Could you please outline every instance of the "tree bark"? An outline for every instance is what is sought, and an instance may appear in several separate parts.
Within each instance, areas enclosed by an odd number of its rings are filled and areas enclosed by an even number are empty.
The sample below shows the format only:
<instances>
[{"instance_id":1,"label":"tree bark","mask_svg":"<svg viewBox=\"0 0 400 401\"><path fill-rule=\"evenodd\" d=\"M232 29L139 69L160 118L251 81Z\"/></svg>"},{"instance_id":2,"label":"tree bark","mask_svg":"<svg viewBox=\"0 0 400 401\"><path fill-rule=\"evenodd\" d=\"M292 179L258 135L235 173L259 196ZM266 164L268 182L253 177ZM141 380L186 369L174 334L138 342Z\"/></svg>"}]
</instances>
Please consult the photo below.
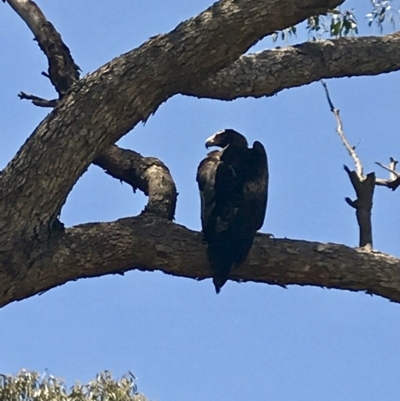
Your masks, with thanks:
<instances>
[{"instance_id":1,"label":"tree bark","mask_svg":"<svg viewBox=\"0 0 400 401\"><path fill-rule=\"evenodd\" d=\"M130 270L152 271L159 270L169 275L202 279L211 277L212 273L207 260L206 248L201 239L201 234L169 221L145 213L138 217L121 219L111 223L95 223L85 224L68 229L63 233L47 242L46 247L36 248L31 258L32 264L24 276L11 276L0 271L0 306L23 299L67 282L82 278L101 276L107 274L121 274ZM294 284L315 286L365 292L382 296L395 302L400 302L400 260L378 252L367 252L361 249L355 249L342 245L283 239L272 239L267 235L256 235L255 242L247 260L239 269L232 272L231 279L237 281L252 281L262 283L285 285ZM214 290L210 284L210 293Z\"/></svg>"},{"instance_id":2,"label":"tree bark","mask_svg":"<svg viewBox=\"0 0 400 401\"><path fill-rule=\"evenodd\" d=\"M200 98L209 98L223 100L232 100L244 97L255 97L272 96L285 89L306 85L323 79L375 75L397 71L400 69L400 31L386 36L350 37L312 42L306 42L299 45L267 50L254 54L244 55L228 67L198 83L181 93Z\"/></svg>"},{"instance_id":3,"label":"tree bark","mask_svg":"<svg viewBox=\"0 0 400 401\"><path fill-rule=\"evenodd\" d=\"M169 220L173 220L175 213L177 194L175 184L167 167L159 160L153 157L144 157L136 152L130 150L122 149L113 144L94 160L94 164L104 169L107 173L113 177L131 185L134 191L138 189L142 191L149 199L144 211Z\"/></svg>"}]
</instances>

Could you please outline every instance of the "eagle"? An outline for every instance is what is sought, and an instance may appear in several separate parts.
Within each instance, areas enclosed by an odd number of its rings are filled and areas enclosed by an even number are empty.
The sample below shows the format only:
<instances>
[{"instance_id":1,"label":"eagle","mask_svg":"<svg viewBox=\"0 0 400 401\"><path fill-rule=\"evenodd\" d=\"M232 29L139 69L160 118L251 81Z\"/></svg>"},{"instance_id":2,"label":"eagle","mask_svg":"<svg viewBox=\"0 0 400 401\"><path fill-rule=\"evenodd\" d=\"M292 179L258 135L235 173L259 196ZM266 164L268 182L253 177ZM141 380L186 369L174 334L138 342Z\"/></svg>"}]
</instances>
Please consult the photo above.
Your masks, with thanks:
<instances>
[{"instance_id":1,"label":"eagle","mask_svg":"<svg viewBox=\"0 0 400 401\"><path fill-rule=\"evenodd\" d=\"M200 193L201 203L201 216L203 239L207 244L207 253L213 273L213 281L217 294L227 281L231 270L242 263L246 258L252 245L255 234L262 227L266 212L268 188L268 169L267 156L264 146L256 140L250 149L245 136L232 129L226 129L216 133L206 140L206 148L214 146L222 149L211 151L199 165L197 172L197 181Z\"/></svg>"}]
</instances>

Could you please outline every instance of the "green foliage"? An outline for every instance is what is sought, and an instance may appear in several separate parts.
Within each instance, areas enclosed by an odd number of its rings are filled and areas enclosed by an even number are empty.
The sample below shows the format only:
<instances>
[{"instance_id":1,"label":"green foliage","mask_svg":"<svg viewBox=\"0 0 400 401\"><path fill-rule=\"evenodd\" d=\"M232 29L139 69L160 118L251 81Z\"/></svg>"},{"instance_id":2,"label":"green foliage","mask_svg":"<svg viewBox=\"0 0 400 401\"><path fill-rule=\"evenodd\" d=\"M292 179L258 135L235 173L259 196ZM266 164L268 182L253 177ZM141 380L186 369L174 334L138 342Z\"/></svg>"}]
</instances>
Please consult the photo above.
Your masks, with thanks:
<instances>
[{"instance_id":1,"label":"green foliage","mask_svg":"<svg viewBox=\"0 0 400 401\"><path fill-rule=\"evenodd\" d=\"M313 16L308 18L306 27L310 39L315 40L321 39L325 37L334 37L334 38L358 34L358 27L354 9L342 11L340 7L330 11L326 14ZM372 5L372 11L366 15L369 27L375 22L382 31L385 22L389 22L394 30L399 16L398 4L395 12L392 4L400 2L399 0L370 0ZM275 33L271 36L274 42L280 39L286 42L292 35L296 36L297 31L296 27L291 27Z\"/></svg>"},{"instance_id":2,"label":"green foliage","mask_svg":"<svg viewBox=\"0 0 400 401\"><path fill-rule=\"evenodd\" d=\"M307 28L309 36L314 40L323 38L321 37L326 34L330 37L339 37L357 34L358 30L357 21L355 16L353 10L348 10L342 11L339 9L329 11L326 15L313 16L309 18L307 22Z\"/></svg>"},{"instance_id":3,"label":"green foliage","mask_svg":"<svg viewBox=\"0 0 400 401\"><path fill-rule=\"evenodd\" d=\"M130 373L124 376L118 381L113 379L111 374L106 371L97 375L97 378L85 385L75 384L68 392L63 380L50 375L44 375L40 376L37 372L29 372L25 370L21 370L16 376L0 374L0 401L115 401L147 401L143 395L137 393L137 387L135 381L135 377Z\"/></svg>"},{"instance_id":4,"label":"green foliage","mask_svg":"<svg viewBox=\"0 0 400 401\"><path fill-rule=\"evenodd\" d=\"M399 12L398 10L395 12L392 7L392 0L381 1L375 0L370 0L373 6L373 10L365 16L368 18L368 25L371 26L375 22L378 26L382 33L384 22L389 22L394 30L396 26L396 20L398 16Z\"/></svg>"},{"instance_id":5,"label":"green foliage","mask_svg":"<svg viewBox=\"0 0 400 401\"><path fill-rule=\"evenodd\" d=\"M350 34L353 35L358 33L357 22L353 10L340 11L340 9L334 9L336 10L331 10L325 15L318 15L308 18L306 28L311 39L314 40L320 39L324 36L335 37L346 36ZM274 42L280 39L283 41L287 41L292 35L296 36L297 28L294 26L273 34L272 38Z\"/></svg>"},{"instance_id":6,"label":"green foliage","mask_svg":"<svg viewBox=\"0 0 400 401\"><path fill-rule=\"evenodd\" d=\"M275 32L271 35L274 42L275 42L279 39L279 35L282 41L287 41L289 37L293 35L296 36L297 31L297 27L295 26L293 26L278 32Z\"/></svg>"}]
</instances>

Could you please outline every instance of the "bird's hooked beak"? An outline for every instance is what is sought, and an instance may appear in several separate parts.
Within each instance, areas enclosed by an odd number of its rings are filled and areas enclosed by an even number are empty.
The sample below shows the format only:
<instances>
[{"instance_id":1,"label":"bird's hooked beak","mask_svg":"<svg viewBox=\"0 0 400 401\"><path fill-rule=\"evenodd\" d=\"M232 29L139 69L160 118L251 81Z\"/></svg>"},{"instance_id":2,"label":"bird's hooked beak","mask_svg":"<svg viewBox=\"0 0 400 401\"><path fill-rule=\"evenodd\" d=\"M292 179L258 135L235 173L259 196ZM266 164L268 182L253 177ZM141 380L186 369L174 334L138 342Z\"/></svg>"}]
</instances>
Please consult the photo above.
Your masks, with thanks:
<instances>
[{"instance_id":1,"label":"bird's hooked beak","mask_svg":"<svg viewBox=\"0 0 400 401\"><path fill-rule=\"evenodd\" d=\"M214 145L215 137L214 139L215 135L214 135L210 137L206 140L205 145L205 147L208 149Z\"/></svg>"},{"instance_id":2,"label":"bird's hooked beak","mask_svg":"<svg viewBox=\"0 0 400 401\"><path fill-rule=\"evenodd\" d=\"M225 130L220 130L222 131L219 131L208 138L207 139L205 145L205 146L207 149L213 146L218 146L217 140L217 136L225 132Z\"/></svg>"}]
</instances>

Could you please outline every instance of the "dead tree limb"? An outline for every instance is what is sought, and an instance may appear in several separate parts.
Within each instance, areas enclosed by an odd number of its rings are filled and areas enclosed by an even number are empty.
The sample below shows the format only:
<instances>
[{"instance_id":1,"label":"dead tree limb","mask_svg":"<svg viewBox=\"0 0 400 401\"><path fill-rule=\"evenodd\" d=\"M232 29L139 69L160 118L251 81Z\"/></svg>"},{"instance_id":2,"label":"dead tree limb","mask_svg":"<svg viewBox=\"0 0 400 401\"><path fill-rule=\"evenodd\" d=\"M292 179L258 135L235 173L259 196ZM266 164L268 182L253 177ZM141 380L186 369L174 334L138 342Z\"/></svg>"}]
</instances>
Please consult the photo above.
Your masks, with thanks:
<instances>
[{"instance_id":1,"label":"dead tree limb","mask_svg":"<svg viewBox=\"0 0 400 401\"><path fill-rule=\"evenodd\" d=\"M337 132L343 144L351 157L352 157L355 164L356 168L357 175L361 178L363 177L363 169L362 164L356 152L355 153L355 148L350 145L344 133L343 129L343 125L340 116L340 110L335 108L331 99L326 83L323 81L321 81L325 91L326 97L328 101L331 111L334 115L337 123Z\"/></svg>"},{"instance_id":2,"label":"dead tree limb","mask_svg":"<svg viewBox=\"0 0 400 401\"><path fill-rule=\"evenodd\" d=\"M391 157L390 158L390 162L389 166L386 166L379 162L375 163L380 166L382 168L390 172L390 176L389 179L381 179L377 178L376 181L376 185L383 186L384 186L395 191L400 185L400 173L397 172L396 169L398 162L398 161Z\"/></svg>"},{"instance_id":3,"label":"dead tree limb","mask_svg":"<svg viewBox=\"0 0 400 401\"><path fill-rule=\"evenodd\" d=\"M344 168L349 177L357 196L357 197L354 201L347 197L345 199L348 204L356 210L356 216L359 228L359 246L369 250L373 250L372 221L372 214L373 198L376 178L374 173L370 173L366 176L364 175L361 161L356 152L354 147L351 146L346 137L344 132L339 110L335 108L331 99L326 83L322 81L325 92L331 111L334 115L337 123L337 132L349 154L352 157L355 164L356 170L352 172L345 164Z\"/></svg>"},{"instance_id":4,"label":"dead tree limb","mask_svg":"<svg viewBox=\"0 0 400 401\"><path fill-rule=\"evenodd\" d=\"M372 251L373 240L372 235L372 216L373 198L376 178L375 177L375 173L372 172L368 174L361 179L360 178L356 171L351 171L345 164L344 168L349 177L355 191L357 197L354 201L347 197L345 199L348 204L356 210L356 215L359 228L359 246Z\"/></svg>"}]
</instances>

